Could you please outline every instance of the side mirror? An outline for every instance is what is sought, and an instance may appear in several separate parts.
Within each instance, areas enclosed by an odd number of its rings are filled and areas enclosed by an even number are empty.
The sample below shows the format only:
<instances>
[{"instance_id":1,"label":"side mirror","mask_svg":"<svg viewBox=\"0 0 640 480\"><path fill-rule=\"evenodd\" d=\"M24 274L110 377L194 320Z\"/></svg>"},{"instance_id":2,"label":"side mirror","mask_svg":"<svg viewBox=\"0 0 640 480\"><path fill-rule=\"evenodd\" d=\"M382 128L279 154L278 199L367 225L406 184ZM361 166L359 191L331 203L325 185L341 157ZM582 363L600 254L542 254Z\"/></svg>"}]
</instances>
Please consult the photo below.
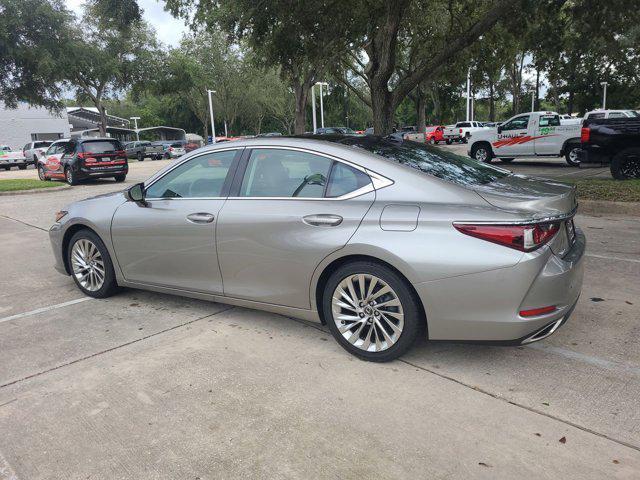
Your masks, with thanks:
<instances>
[{"instance_id":1,"label":"side mirror","mask_svg":"<svg viewBox=\"0 0 640 480\"><path fill-rule=\"evenodd\" d=\"M146 206L146 203L144 199L144 187L143 183L139 183L134 185L127 190L125 194L126 198L130 201Z\"/></svg>"},{"instance_id":2,"label":"side mirror","mask_svg":"<svg viewBox=\"0 0 640 480\"><path fill-rule=\"evenodd\" d=\"M499 135L502 131L502 126L498 125L497 128L497 132Z\"/></svg>"}]
</instances>

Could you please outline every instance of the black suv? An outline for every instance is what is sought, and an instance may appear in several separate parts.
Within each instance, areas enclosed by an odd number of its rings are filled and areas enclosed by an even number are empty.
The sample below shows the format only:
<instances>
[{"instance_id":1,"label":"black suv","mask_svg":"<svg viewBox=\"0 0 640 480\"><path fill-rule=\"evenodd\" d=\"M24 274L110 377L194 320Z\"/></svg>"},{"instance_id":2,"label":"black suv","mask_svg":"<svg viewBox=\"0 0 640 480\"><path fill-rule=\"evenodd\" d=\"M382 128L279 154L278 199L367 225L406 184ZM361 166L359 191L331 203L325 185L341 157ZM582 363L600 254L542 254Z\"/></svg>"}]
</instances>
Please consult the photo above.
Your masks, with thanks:
<instances>
[{"instance_id":1,"label":"black suv","mask_svg":"<svg viewBox=\"0 0 640 480\"><path fill-rule=\"evenodd\" d=\"M71 185L76 185L83 179L112 177L118 182L124 181L128 172L128 162L126 152L119 140L111 138L82 138L78 139L61 140L54 142L44 155L40 158L38 167L40 178L44 180L55 179L64 179Z\"/></svg>"}]
</instances>

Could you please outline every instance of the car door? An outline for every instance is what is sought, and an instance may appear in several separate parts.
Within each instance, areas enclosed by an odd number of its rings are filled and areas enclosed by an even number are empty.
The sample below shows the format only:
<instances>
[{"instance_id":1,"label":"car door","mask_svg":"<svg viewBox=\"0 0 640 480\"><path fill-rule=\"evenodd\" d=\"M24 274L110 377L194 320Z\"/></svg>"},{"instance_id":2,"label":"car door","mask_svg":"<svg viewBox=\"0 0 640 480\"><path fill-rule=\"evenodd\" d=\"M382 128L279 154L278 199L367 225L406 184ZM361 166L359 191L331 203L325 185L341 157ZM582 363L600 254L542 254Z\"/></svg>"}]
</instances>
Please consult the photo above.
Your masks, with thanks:
<instances>
[{"instance_id":1,"label":"car door","mask_svg":"<svg viewBox=\"0 0 640 480\"><path fill-rule=\"evenodd\" d=\"M498 129L497 139L492 144L494 154L498 157L505 157L532 154L534 153L533 137L528 134L529 130L530 114L516 116L503 124Z\"/></svg>"},{"instance_id":2,"label":"car door","mask_svg":"<svg viewBox=\"0 0 640 480\"><path fill-rule=\"evenodd\" d=\"M558 154L561 148L558 138L558 129L561 125L559 115L555 114L545 114L539 116L537 123L534 127L534 147L536 155L547 155Z\"/></svg>"},{"instance_id":3,"label":"car door","mask_svg":"<svg viewBox=\"0 0 640 480\"><path fill-rule=\"evenodd\" d=\"M74 142L61 142L53 144L39 161L43 168L45 173L45 176L51 178L64 179L64 166L62 162L62 157L66 154L72 154L75 147Z\"/></svg>"},{"instance_id":4,"label":"car door","mask_svg":"<svg viewBox=\"0 0 640 480\"><path fill-rule=\"evenodd\" d=\"M117 261L125 279L130 282L167 287L183 290L207 293L221 294L223 290L216 248L216 228L219 212L225 200L240 150L236 148L203 153L182 162L145 186L145 205L126 201L116 210L112 222L111 232Z\"/></svg>"},{"instance_id":5,"label":"car door","mask_svg":"<svg viewBox=\"0 0 640 480\"><path fill-rule=\"evenodd\" d=\"M376 196L370 178L362 169L325 155L296 148L276 147L257 147L245 151L232 187L232 193L220 212L217 236L218 252L226 296L305 309L310 309L309 289L314 269L327 255L343 247L354 233Z\"/></svg>"}]
</instances>

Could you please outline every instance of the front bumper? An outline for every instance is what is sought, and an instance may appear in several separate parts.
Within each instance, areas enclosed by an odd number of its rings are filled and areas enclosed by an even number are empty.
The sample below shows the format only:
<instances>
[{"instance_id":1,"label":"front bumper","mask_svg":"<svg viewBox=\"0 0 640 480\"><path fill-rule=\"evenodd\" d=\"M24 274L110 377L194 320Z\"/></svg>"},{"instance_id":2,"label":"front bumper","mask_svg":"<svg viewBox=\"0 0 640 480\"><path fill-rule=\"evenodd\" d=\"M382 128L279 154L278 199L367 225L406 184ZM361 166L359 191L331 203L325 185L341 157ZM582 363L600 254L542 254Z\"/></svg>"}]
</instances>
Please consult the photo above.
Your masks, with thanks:
<instances>
[{"instance_id":1,"label":"front bumper","mask_svg":"<svg viewBox=\"0 0 640 480\"><path fill-rule=\"evenodd\" d=\"M56 223L50 227L49 232L49 237L54 257L55 262L54 267L58 272L65 275L69 274L66 269L65 262L63 256L62 248L63 238L62 226L60 223Z\"/></svg>"},{"instance_id":2,"label":"front bumper","mask_svg":"<svg viewBox=\"0 0 640 480\"><path fill-rule=\"evenodd\" d=\"M461 342L515 345L540 340L546 337L544 329L555 324L554 332L569 318L578 299L582 287L586 241L584 234L577 229L575 243L562 258L556 255L547 247L523 256L522 260L516 266L428 282L413 284L422 301L426 311L429 339ZM556 310L549 314L531 317L521 317L518 312L551 305L556 306Z\"/></svg>"}]
</instances>

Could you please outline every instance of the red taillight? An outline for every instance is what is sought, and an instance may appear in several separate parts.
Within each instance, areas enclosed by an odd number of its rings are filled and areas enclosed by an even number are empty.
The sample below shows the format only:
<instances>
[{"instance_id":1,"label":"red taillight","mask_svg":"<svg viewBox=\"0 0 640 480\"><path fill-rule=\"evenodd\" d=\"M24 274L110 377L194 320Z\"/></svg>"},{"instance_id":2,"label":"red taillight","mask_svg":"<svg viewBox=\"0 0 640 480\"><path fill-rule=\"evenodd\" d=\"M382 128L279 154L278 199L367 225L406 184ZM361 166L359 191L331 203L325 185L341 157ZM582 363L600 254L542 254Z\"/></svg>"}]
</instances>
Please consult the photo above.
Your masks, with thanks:
<instances>
[{"instance_id":1,"label":"red taillight","mask_svg":"<svg viewBox=\"0 0 640 480\"><path fill-rule=\"evenodd\" d=\"M494 243L502 245L525 252L529 252L537 249L552 239L559 230L560 226L560 222L554 222L550 223L530 224L524 225L458 224L454 224L455 228L462 233Z\"/></svg>"},{"instance_id":2,"label":"red taillight","mask_svg":"<svg viewBox=\"0 0 640 480\"><path fill-rule=\"evenodd\" d=\"M169 147L169 149L168 149L171 153L172 151L173 153L174 149L173 147Z\"/></svg>"},{"instance_id":3,"label":"red taillight","mask_svg":"<svg viewBox=\"0 0 640 480\"><path fill-rule=\"evenodd\" d=\"M519 314L520 316L525 317L539 316L555 312L557 310L556 306L547 306L543 307L520 311Z\"/></svg>"},{"instance_id":4,"label":"red taillight","mask_svg":"<svg viewBox=\"0 0 640 480\"><path fill-rule=\"evenodd\" d=\"M588 143L590 139L590 128L586 127L582 127L581 130L581 143Z\"/></svg>"},{"instance_id":5,"label":"red taillight","mask_svg":"<svg viewBox=\"0 0 640 480\"><path fill-rule=\"evenodd\" d=\"M79 152L77 155L78 160L79 159L83 159L87 156L89 155L83 152Z\"/></svg>"},{"instance_id":6,"label":"red taillight","mask_svg":"<svg viewBox=\"0 0 640 480\"><path fill-rule=\"evenodd\" d=\"M459 130L460 135L461 134L463 133L463 129L461 127Z\"/></svg>"}]
</instances>

